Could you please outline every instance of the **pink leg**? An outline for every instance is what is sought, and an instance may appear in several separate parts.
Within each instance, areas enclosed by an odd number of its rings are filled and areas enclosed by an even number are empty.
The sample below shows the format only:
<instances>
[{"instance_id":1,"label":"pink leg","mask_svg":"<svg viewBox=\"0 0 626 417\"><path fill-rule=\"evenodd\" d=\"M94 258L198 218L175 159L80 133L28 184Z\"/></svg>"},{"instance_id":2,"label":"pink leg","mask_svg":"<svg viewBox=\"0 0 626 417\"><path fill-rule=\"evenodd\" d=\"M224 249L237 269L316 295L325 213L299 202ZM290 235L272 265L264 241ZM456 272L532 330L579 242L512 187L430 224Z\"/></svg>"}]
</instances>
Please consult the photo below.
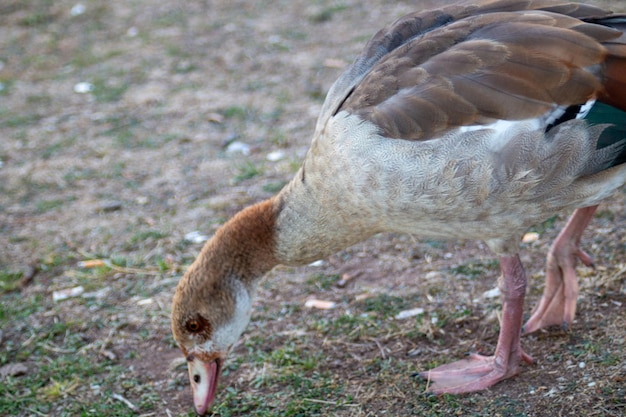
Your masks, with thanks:
<instances>
[{"instance_id":1,"label":"pink leg","mask_svg":"<svg viewBox=\"0 0 626 417\"><path fill-rule=\"evenodd\" d=\"M546 281L543 295L538 305L530 318L523 328L523 333L531 333L539 329L553 325L561 325L565 331L573 320L575 315L577 298L579 291L575 268L577 257L587 266L594 266L591 257L579 248L581 237L596 211L597 205L576 210L569 220L552 245L547 257L546 276Z\"/></svg>"},{"instance_id":2,"label":"pink leg","mask_svg":"<svg viewBox=\"0 0 626 417\"><path fill-rule=\"evenodd\" d=\"M518 255L512 256L502 256L500 260L502 275L500 286L503 299L502 324L494 356L483 356L473 353L469 358L452 363L440 366L432 370L420 373L421 377L430 381L428 391L438 394L447 393L455 394L483 390L502 380L512 377L520 372L519 365L522 360L528 363L532 363L533 359L522 350L520 343L524 299L527 279Z\"/></svg>"}]
</instances>

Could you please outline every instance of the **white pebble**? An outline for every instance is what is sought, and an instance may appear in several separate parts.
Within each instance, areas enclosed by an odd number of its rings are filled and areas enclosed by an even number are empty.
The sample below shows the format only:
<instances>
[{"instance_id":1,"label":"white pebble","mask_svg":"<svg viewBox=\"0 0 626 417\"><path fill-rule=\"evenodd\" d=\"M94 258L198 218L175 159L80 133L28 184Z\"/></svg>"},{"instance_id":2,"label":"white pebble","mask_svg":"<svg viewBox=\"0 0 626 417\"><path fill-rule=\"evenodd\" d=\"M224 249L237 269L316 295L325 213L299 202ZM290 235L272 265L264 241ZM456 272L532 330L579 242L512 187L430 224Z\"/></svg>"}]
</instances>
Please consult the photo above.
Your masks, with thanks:
<instances>
[{"instance_id":1,"label":"white pebble","mask_svg":"<svg viewBox=\"0 0 626 417\"><path fill-rule=\"evenodd\" d=\"M249 155L250 151L250 147L249 145L239 141L235 141L231 143L227 146L226 152L229 153L240 153L244 155Z\"/></svg>"},{"instance_id":2,"label":"white pebble","mask_svg":"<svg viewBox=\"0 0 626 417\"><path fill-rule=\"evenodd\" d=\"M70 12L71 16L76 16L84 14L86 10L86 7L82 4L78 3L71 8Z\"/></svg>"},{"instance_id":3,"label":"white pebble","mask_svg":"<svg viewBox=\"0 0 626 417\"><path fill-rule=\"evenodd\" d=\"M92 83L86 82L80 82L76 84L75 84L73 88L74 92L80 94L85 94L90 92L93 91L94 87Z\"/></svg>"},{"instance_id":4,"label":"white pebble","mask_svg":"<svg viewBox=\"0 0 626 417\"><path fill-rule=\"evenodd\" d=\"M279 150L271 152L266 156L267 161L275 162L284 159L285 155L285 154L283 151Z\"/></svg>"},{"instance_id":5,"label":"white pebble","mask_svg":"<svg viewBox=\"0 0 626 417\"><path fill-rule=\"evenodd\" d=\"M590 382L586 385L589 387L593 387L596 386L596 382L592 382L594 381Z\"/></svg>"},{"instance_id":6,"label":"white pebble","mask_svg":"<svg viewBox=\"0 0 626 417\"><path fill-rule=\"evenodd\" d=\"M497 287L490 290L484 292L483 295L484 298L495 298L500 296L501 294L500 289Z\"/></svg>"},{"instance_id":7,"label":"white pebble","mask_svg":"<svg viewBox=\"0 0 626 417\"><path fill-rule=\"evenodd\" d=\"M578 364L579 368L584 369L586 367L586 363L585 362L581 362Z\"/></svg>"},{"instance_id":8,"label":"white pebble","mask_svg":"<svg viewBox=\"0 0 626 417\"><path fill-rule=\"evenodd\" d=\"M401 311L395 317L395 319L399 320L408 318L419 315L424 313L425 309L419 307L413 309Z\"/></svg>"},{"instance_id":9,"label":"white pebble","mask_svg":"<svg viewBox=\"0 0 626 417\"><path fill-rule=\"evenodd\" d=\"M184 240L194 243L202 243L208 240L208 236L202 234L198 231L193 231L188 233L184 236Z\"/></svg>"},{"instance_id":10,"label":"white pebble","mask_svg":"<svg viewBox=\"0 0 626 417\"><path fill-rule=\"evenodd\" d=\"M62 290L56 291L53 292L53 301L55 302L63 300L71 297L75 297L80 295L84 292L84 288L82 286L78 286L76 287Z\"/></svg>"},{"instance_id":11,"label":"white pebble","mask_svg":"<svg viewBox=\"0 0 626 417\"><path fill-rule=\"evenodd\" d=\"M279 44L282 40L280 35L270 35L267 40L268 40L268 43L273 44Z\"/></svg>"},{"instance_id":12,"label":"white pebble","mask_svg":"<svg viewBox=\"0 0 626 417\"><path fill-rule=\"evenodd\" d=\"M138 34L138 30L137 28L133 26L128 29L126 33L128 37L136 37Z\"/></svg>"}]
</instances>

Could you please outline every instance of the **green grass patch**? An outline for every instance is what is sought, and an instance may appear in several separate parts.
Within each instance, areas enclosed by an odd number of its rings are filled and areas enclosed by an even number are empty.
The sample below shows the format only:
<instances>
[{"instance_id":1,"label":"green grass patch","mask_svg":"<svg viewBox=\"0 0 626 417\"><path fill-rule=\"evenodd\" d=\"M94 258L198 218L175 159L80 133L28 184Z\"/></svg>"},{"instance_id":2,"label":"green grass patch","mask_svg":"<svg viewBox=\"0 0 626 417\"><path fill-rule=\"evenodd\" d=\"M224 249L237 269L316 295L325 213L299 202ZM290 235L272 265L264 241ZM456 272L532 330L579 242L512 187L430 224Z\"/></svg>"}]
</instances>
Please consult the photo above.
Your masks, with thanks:
<instances>
[{"instance_id":1,"label":"green grass patch","mask_svg":"<svg viewBox=\"0 0 626 417\"><path fill-rule=\"evenodd\" d=\"M18 322L25 319L42 308L43 297L39 295L24 297L18 293L15 292L2 295L2 301L0 304L0 324L3 329L8 322Z\"/></svg>"},{"instance_id":2,"label":"green grass patch","mask_svg":"<svg viewBox=\"0 0 626 417\"><path fill-rule=\"evenodd\" d=\"M534 232L541 234L549 230L554 229L556 221L559 219L559 215L555 215L544 221L530 228L529 231Z\"/></svg>"},{"instance_id":3,"label":"green grass patch","mask_svg":"<svg viewBox=\"0 0 626 417\"><path fill-rule=\"evenodd\" d=\"M344 4L339 4L327 7L314 14L309 18L311 22L316 23L323 23L328 21L332 19L334 15L339 12L343 11L348 7Z\"/></svg>"},{"instance_id":4,"label":"green grass patch","mask_svg":"<svg viewBox=\"0 0 626 417\"><path fill-rule=\"evenodd\" d=\"M125 82L114 83L107 79L101 78L97 78L93 80L93 89L92 93L98 102L104 103L105 102L114 102L119 101L129 87L129 84Z\"/></svg>"},{"instance_id":5,"label":"green grass patch","mask_svg":"<svg viewBox=\"0 0 626 417\"><path fill-rule=\"evenodd\" d=\"M291 371L281 372L279 369L278 374L265 377L263 381L263 386L268 392L260 394L244 385L241 389L230 387L218 392L217 401L212 410L212 416L229 417L248 415L259 417L308 417L332 415L342 408L349 407L353 398L343 395L343 385L333 380L330 374L317 372L305 373Z\"/></svg>"},{"instance_id":6,"label":"green grass patch","mask_svg":"<svg viewBox=\"0 0 626 417\"><path fill-rule=\"evenodd\" d=\"M68 136L58 142L54 143L47 146L43 149L42 155L41 155L43 159L48 159L69 149L76 143L77 137L75 136Z\"/></svg>"},{"instance_id":7,"label":"green grass patch","mask_svg":"<svg viewBox=\"0 0 626 417\"><path fill-rule=\"evenodd\" d=\"M158 230L146 230L138 232L130 238L129 243L133 245L146 242L153 241L165 238L170 235L166 233Z\"/></svg>"},{"instance_id":8,"label":"green grass patch","mask_svg":"<svg viewBox=\"0 0 626 417\"><path fill-rule=\"evenodd\" d=\"M16 289L19 281L22 276L22 272L4 271L0 271L0 293L7 291L12 291ZM3 317L3 311L0 305L0 322Z\"/></svg>"},{"instance_id":9,"label":"green grass patch","mask_svg":"<svg viewBox=\"0 0 626 417\"><path fill-rule=\"evenodd\" d=\"M110 393L119 391L119 385L123 380L125 368L121 366L112 365L105 360L93 360L89 355L75 354L64 354L54 357L47 355L47 360L43 361L39 357L29 359L40 359L34 367L27 374L17 377L8 377L0 386L0 409L7 415L18 415L28 409L34 415L51 413L56 403L63 401L63 416L79 416L83 415L98 416L114 415L119 416L131 416L136 415L127 406L111 398ZM101 400L96 402L82 400L84 393L102 384L101 375L107 375L106 384L113 382L110 386L103 387L104 394Z\"/></svg>"},{"instance_id":10,"label":"green grass patch","mask_svg":"<svg viewBox=\"0 0 626 417\"><path fill-rule=\"evenodd\" d=\"M227 108L222 111L222 115L227 119L235 119L244 120L250 117L251 113L252 113L250 109L244 107L238 106L232 106Z\"/></svg>"},{"instance_id":11,"label":"green grass patch","mask_svg":"<svg viewBox=\"0 0 626 417\"><path fill-rule=\"evenodd\" d=\"M43 213L57 209L69 202L76 200L76 197L72 196L64 199L53 199L37 201L35 205L35 208L38 213Z\"/></svg>"},{"instance_id":12,"label":"green grass patch","mask_svg":"<svg viewBox=\"0 0 626 417\"><path fill-rule=\"evenodd\" d=\"M268 183L262 186L263 191L270 193L276 193L280 191L287 183L286 181L282 181L278 182L274 182Z\"/></svg>"},{"instance_id":13,"label":"green grass patch","mask_svg":"<svg viewBox=\"0 0 626 417\"><path fill-rule=\"evenodd\" d=\"M14 83L14 80L0 77L0 96L8 95Z\"/></svg>"},{"instance_id":14,"label":"green grass patch","mask_svg":"<svg viewBox=\"0 0 626 417\"><path fill-rule=\"evenodd\" d=\"M388 318L393 317L403 310L414 308L415 306L420 304L420 296L417 294L413 295L409 295L405 297L393 296L386 294L380 294L378 296L366 299L361 302L364 312L373 312L378 313L381 317Z\"/></svg>"},{"instance_id":15,"label":"green grass patch","mask_svg":"<svg viewBox=\"0 0 626 417\"><path fill-rule=\"evenodd\" d=\"M0 128L16 128L30 126L38 123L42 116L38 114L13 114L9 112L4 112L0 112Z\"/></svg>"},{"instance_id":16,"label":"green grass patch","mask_svg":"<svg viewBox=\"0 0 626 417\"><path fill-rule=\"evenodd\" d=\"M306 284L310 287L306 290L309 292L322 291L326 291L334 287L340 278L338 274L328 274L318 273L307 279Z\"/></svg>"},{"instance_id":17,"label":"green grass patch","mask_svg":"<svg viewBox=\"0 0 626 417\"><path fill-rule=\"evenodd\" d=\"M472 260L466 263L450 268L449 272L454 275L463 275L471 279L477 278L483 275L487 272L496 270L499 266L499 262L497 259L487 260L488 261L480 260Z\"/></svg>"},{"instance_id":18,"label":"green grass patch","mask_svg":"<svg viewBox=\"0 0 626 417\"><path fill-rule=\"evenodd\" d=\"M259 167L250 161L245 161L245 162L238 164L236 168L238 172L234 179L236 183L242 182L246 180L251 179L257 176L262 175L264 171L262 167Z\"/></svg>"}]
</instances>

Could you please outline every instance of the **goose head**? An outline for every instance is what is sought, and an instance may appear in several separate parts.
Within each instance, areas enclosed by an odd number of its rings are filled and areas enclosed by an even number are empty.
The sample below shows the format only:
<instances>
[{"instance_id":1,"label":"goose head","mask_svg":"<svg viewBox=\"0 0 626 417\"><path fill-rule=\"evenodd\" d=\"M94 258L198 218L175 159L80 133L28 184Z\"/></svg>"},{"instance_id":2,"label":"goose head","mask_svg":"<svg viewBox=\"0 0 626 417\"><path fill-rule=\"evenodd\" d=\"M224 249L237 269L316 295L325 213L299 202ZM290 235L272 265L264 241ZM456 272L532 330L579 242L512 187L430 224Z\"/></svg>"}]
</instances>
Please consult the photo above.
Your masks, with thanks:
<instances>
[{"instance_id":1,"label":"goose head","mask_svg":"<svg viewBox=\"0 0 626 417\"><path fill-rule=\"evenodd\" d=\"M235 280L223 280L212 285L196 287L179 285L176 292L172 317L172 330L174 337L186 359L196 412L201 415L207 412L214 400L220 375L227 356L250 320L252 296L242 283ZM193 275L194 271L189 271L187 275Z\"/></svg>"}]
</instances>

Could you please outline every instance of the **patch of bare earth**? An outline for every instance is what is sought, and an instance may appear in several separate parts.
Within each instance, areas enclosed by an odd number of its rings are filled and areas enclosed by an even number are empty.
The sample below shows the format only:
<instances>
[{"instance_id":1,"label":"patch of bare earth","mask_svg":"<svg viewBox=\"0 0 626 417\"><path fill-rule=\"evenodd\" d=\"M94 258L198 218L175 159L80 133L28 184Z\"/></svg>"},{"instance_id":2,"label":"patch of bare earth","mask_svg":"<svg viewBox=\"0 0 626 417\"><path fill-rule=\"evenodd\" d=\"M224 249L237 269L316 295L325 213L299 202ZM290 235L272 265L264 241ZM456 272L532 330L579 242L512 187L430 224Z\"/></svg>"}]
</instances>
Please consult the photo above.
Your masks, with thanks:
<instances>
[{"instance_id":1,"label":"patch of bare earth","mask_svg":"<svg viewBox=\"0 0 626 417\"><path fill-rule=\"evenodd\" d=\"M13 375L12 399L29 398L48 404L43 411L28 407L16 415L66 415L80 403L85 415L112 415L113 407L140 415L186 415L193 407L185 368L170 365L179 354L169 332L169 308L176 281L202 246L185 235L196 230L207 236L241 207L268 197L290 179L306 151L326 90L376 30L408 11L443 2L429 1L237 1L131 2L7 0L0 4L0 273L24 279L23 285L1 287L0 366L23 363L29 371ZM471 351L491 353L497 343L499 300L484 295L495 287L499 272L492 254L481 243L421 241L419 236L379 235L313 266L295 268L278 267L262 281L251 325L234 352L217 401L228 387L274 402L277 386L254 383L273 369L246 359L255 352L273 352L287 345L316 359L325 379L340 387L340 396L326 398L319 415L354 416L454 415L507 416L618 416L626 414L626 283L625 195L622 191L603 204L582 242L595 259L597 269L579 268L581 288L577 319L568 333L553 328L523 338L523 347L537 362L524 367L521 374L485 392L460 396L430 397L424 394L425 383L409 377L412 373L458 358ZM539 228L539 240L523 247L522 258L532 278L527 301L528 313L542 294L544 254L566 219L566 213ZM29 387L28 376L65 355L104 364L97 373L69 381L58 394L52 390L59 374L40 375ZM336 302L334 310L314 310L303 308L310 297ZM394 311L419 307L425 310L418 318L394 319ZM83 293L55 303L53 293L79 287ZM603 1L602 5L626 12L621 1ZM104 260L98 267L79 263L89 260ZM88 405L99 403L104 411L91 411ZM256 415L253 410L228 415Z\"/></svg>"}]
</instances>

